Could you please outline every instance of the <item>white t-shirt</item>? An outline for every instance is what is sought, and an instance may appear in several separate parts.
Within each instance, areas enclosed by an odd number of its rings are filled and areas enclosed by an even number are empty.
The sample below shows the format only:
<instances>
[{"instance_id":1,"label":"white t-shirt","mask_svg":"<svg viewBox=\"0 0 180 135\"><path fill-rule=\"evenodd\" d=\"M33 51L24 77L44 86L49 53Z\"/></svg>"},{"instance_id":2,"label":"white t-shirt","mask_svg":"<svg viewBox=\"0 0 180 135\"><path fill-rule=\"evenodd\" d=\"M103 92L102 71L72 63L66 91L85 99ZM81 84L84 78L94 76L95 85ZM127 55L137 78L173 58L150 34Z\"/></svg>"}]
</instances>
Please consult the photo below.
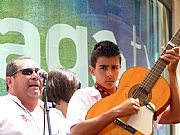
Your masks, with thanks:
<instances>
[{"instance_id":1,"label":"white t-shirt","mask_svg":"<svg viewBox=\"0 0 180 135\"><path fill-rule=\"evenodd\" d=\"M44 125L44 113L43 108L41 105L43 104L38 104L34 110L33 112L29 112L21 103L18 99L18 98L9 94L8 95L0 97L0 108L1 106L0 113L0 135L43 135ZM65 119L62 114L58 110L54 109L50 109L50 121L51 125L52 135L66 135L68 131L67 125ZM48 135L47 121L46 124L46 134Z\"/></svg>"}]
</instances>

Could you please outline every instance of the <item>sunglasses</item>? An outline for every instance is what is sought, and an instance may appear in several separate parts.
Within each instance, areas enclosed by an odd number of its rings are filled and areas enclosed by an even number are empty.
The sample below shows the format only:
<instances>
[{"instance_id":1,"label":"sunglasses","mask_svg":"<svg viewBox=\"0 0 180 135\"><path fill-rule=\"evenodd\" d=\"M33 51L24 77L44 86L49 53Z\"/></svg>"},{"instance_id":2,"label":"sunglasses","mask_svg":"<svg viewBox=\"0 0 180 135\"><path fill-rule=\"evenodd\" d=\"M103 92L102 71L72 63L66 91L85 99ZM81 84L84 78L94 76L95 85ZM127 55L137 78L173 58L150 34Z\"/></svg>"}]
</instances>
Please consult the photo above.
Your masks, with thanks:
<instances>
[{"instance_id":1,"label":"sunglasses","mask_svg":"<svg viewBox=\"0 0 180 135\"><path fill-rule=\"evenodd\" d=\"M40 68L30 69L32 68L29 68L25 69L19 70L15 72L10 76L13 76L19 72L20 72L24 75L32 75L32 74L35 70L35 73L37 73L39 69Z\"/></svg>"}]
</instances>

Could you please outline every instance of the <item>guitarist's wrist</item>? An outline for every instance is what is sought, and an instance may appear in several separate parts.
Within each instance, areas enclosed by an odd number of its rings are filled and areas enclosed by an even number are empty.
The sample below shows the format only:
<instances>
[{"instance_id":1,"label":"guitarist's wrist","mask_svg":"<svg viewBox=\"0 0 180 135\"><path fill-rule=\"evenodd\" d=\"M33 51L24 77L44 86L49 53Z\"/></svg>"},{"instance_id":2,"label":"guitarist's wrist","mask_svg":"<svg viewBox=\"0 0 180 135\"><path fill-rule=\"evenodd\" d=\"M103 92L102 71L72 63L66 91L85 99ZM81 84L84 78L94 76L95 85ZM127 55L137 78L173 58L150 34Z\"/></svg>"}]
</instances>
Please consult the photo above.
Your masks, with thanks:
<instances>
[{"instance_id":1,"label":"guitarist's wrist","mask_svg":"<svg viewBox=\"0 0 180 135\"><path fill-rule=\"evenodd\" d=\"M108 112L109 118L110 116L113 121L116 120L114 119L121 117L119 115L120 113L116 110L118 109L113 108L106 112L107 114Z\"/></svg>"},{"instance_id":2,"label":"guitarist's wrist","mask_svg":"<svg viewBox=\"0 0 180 135\"><path fill-rule=\"evenodd\" d=\"M169 74L169 77L173 76L171 77L177 77L177 72L176 74L177 71L172 70L168 70Z\"/></svg>"},{"instance_id":3,"label":"guitarist's wrist","mask_svg":"<svg viewBox=\"0 0 180 135\"><path fill-rule=\"evenodd\" d=\"M117 118L122 117L121 112L119 111L120 110L115 107L111 109L106 113L110 113L112 119L115 120Z\"/></svg>"}]
</instances>

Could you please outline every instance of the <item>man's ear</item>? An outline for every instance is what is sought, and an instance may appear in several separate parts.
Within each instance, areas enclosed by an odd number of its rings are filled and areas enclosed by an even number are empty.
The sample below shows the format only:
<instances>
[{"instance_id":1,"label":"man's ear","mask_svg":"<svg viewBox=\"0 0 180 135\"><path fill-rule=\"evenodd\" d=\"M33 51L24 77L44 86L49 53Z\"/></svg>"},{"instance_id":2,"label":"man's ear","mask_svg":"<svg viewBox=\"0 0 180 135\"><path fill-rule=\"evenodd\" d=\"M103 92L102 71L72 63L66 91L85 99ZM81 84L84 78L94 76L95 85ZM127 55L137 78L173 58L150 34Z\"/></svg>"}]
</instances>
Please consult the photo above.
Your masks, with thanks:
<instances>
[{"instance_id":1,"label":"man's ear","mask_svg":"<svg viewBox=\"0 0 180 135\"><path fill-rule=\"evenodd\" d=\"M12 83L12 78L9 76L7 76L6 79L6 84L10 89L10 87Z\"/></svg>"},{"instance_id":2,"label":"man's ear","mask_svg":"<svg viewBox=\"0 0 180 135\"><path fill-rule=\"evenodd\" d=\"M89 68L89 72L93 75L94 75L94 66L93 68L90 64Z\"/></svg>"}]
</instances>

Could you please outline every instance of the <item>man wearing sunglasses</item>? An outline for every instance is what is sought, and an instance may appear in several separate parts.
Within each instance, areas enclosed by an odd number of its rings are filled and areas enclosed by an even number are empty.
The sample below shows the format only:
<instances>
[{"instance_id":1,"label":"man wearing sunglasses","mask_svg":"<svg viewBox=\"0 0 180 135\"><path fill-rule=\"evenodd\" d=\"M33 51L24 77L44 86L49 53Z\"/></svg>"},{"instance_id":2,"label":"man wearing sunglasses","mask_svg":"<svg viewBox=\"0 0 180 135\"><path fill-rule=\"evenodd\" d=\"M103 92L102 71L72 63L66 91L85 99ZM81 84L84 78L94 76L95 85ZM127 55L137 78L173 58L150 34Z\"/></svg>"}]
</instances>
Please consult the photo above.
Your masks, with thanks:
<instances>
[{"instance_id":1,"label":"man wearing sunglasses","mask_svg":"<svg viewBox=\"0 0 180 135\"><path fill-rule=\"evenodd\" d=\"M38 76L37 72L40 68L40 66L30 58L24 56L8 63L6 69L6 82L8 93L8 95L0 97L0 107L1 105L0 114L0 135L40 135L47 134L48 130L47 126L47 122L46 121L44 125L44 107L43 102L39 99L42 95L43 91L43 79ZM59 115L50 111L51 116L50 119L51 129L52 135L65 135L66 133L66 129L67 129L64 124L64 119L59 117Z\"/></svg>"}]
</instances>

